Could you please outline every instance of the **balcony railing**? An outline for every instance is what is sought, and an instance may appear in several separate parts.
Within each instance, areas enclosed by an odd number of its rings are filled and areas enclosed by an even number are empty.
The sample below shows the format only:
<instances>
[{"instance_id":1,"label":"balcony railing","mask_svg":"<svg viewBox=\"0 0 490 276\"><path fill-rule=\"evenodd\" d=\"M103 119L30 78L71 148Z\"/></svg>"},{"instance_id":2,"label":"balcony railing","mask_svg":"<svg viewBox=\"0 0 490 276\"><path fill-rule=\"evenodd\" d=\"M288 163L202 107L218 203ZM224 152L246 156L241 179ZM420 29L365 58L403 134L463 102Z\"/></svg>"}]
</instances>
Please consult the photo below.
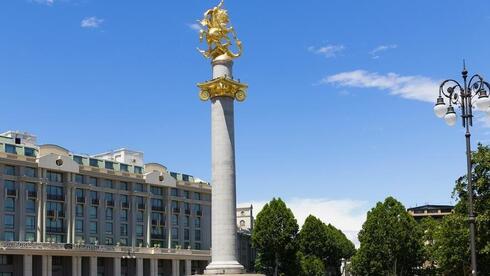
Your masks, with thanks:
<instances>
[{"instance_id":1,"label":"balcony railing","mask_svg":"<svg viewBox=\"0 0 490 276\"><path fill-rule=\"evenodd\" d=\"M28 191L27 194L28 197L35 198L37 197L37 191Z\"/></svg>"},{"instance_id":2,"label":"balcony railing","mask_svg":"<svg viewBox=\"0 0 490 276\"><path fill-rule=\"evenodd\" d=\"M191 210L189 209L185 209L184 212L186 215L190 215L191 214Z\"/></svg>"},{"instance_id":3,"label":"balcony railing","mask_svg":"<svg viewBox=\"0 0 490 276\"><path fill-rule=\"evenodd\" d=\"M7 196L15 196L13 197L17 196L17 191L14 189L6 189L6 192Z\"/></svg>"},{"instance_id":4,"label":"balcony railing","mask_svg":"<svg viewBox=\"0 0 490 276\"><path fill-rule=\"evenodd\" d=\"M179 214L180 212L180 208L173 208L173 213Z\"/></svg>"},{"instance_id":5,"label":"balcony railing","mask_svg":"<svg viewBox=\"0 0 490 276\"><path fill-rule=\"evenodd\" d=\"M129 203L127 202L122 202L121 205L122 208L129 208Z\"/></svg>"},{"instance_id":6,"label":"balcony railing","mask_svg":"<svg viewBox=\"0 0 490 276\"><path fill-rule=\"evenodd\" d=\"M100 201L98 200L100 199L92 199L91 201L93 205L98 205Z\"/></svg>"},{"instance_id":7,"label":"balcony railing","mask_svg":"<svg viewBox=\"0 0 490 276\"><path fill-rule=\"evenodd\" d=\"M85 197L77 197L77 203L85 203Z\"/></svg>"},{"instance_id":8,"label":"balcony railing","mask_svg":"<svg viewBox=\"0 0 490 276\"><path fill-rule=\"evenodd\" d=\"M53 210L48 210L47 212L47 216L50 217L55 217L56 212Z\"/></svg>"},{"instance_id":9,"label":"balcony railing","mask_svg":"<svg viewBox=\"0 0 490 276\"><path fill-rule=\"evenodd\" d=\"M202 211L198 210L197 212L196 210L196 215L198 216L202 216Z\"/></svg>"},{"instance_id":10,"label":"balcony railing","mask_svg":"<svg viewBox=\"0 0 490 276\"><path fill-rule=\"evenodd\" d=\"M65 232L63 228L64 227L46 227L46 232L53 233L63 233Z\"/></svg>"},{"instance_id":11,"label":"balcony railing","mask_svg":"<svg viewBox=\"0 0 490 276\"><path fill-rule=\"evenodd\" d=\"M106 206L108 206L113 207L114 205L114 201L112 200L107 200L106 202Z\"/></svg>"},{"instance_id":12,"label":"balcony railing","mask_svg":"<svg viewBox=\"0 0 490 276\"><path fill-rule=\"evenodd\" d=\"M151 234L151 238L154 239L158 239L163 240L165 239L165 235L161 234Z\"/></svg>"},{"instance_id":13,"label":"balcony railing","mask_svg":"<svg viewBox=\"0 0 490 276\"><path fill-rule=\"evenodd\" d=\"M47 194L47 199L49 200L64 201L64 197L63 195Z\"/></svg>"},{"instance_id":14,"label":"balcony railing","mask_svg":"<svg viewBox=\"0 0 490 276\"><path fill-rule=\"evenodd\" d=\"M152 210L155 211L159 211L163 212L165 211L165 207L163 206L152 206Z\"/></svg>"},{"instance_id":15,"label":"balcony railing","mask_svg":"<svg viewBox=\"0 0 490 276\"><path fill-rule=\"evenodd\" d=\"M138 204L137 207L138 205L138 209L143 210L145 209L146 205L144 204Z\"/></svg>"}]
</instances>

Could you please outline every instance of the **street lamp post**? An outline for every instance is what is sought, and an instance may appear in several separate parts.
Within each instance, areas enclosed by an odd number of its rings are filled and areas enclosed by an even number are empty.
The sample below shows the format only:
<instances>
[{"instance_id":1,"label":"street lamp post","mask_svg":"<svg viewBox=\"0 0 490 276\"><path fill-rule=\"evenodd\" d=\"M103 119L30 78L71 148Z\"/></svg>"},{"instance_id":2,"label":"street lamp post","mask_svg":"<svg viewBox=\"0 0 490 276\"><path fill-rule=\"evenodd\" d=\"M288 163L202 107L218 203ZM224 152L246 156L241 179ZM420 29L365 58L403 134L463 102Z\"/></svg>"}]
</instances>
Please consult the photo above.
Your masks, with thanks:
<instances>
[{"instance_id":1,"label":"street lamp post","mask_svg":"<svg viewBox=\"0 0 490 276\"><path fill-rule=\"evenodd\" d=\"M490 97L489 99L490 84L483 79L480 75L476 74L468 79L468 72L464 65L462 73L463 85L453 79L449 79L442 82L439 89L439 94L434 107L434 111L437 117L443 118L449 126L454 126L457 120L457 116L455 111L454 106L461 108L462 125L466 130L465 136L466 140L467 169L468 193L468 218L470 229L471 265L472 275L477 275L476 245L475 244L475 217L473 209L473 196L471 155L470 132L470 128L472 125L473 117L472 110L474 101L477 108L482 111L488 111L490 107ZM478 99L474 100L475 97Z\"/></svg>"}]
</instances>

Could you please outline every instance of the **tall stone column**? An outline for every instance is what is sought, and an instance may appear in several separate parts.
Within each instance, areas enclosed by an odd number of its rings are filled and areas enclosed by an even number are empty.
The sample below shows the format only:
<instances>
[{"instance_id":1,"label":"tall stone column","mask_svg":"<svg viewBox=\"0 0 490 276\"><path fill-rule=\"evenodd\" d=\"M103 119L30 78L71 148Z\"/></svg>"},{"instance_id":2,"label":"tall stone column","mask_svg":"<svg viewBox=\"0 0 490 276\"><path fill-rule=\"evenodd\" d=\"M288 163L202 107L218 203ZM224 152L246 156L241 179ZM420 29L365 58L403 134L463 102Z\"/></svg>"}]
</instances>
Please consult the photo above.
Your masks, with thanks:
<instances>
[{"instance_id":1,"label":"tall stone column","mask_svg":"<svg viewBox=\"0 0 490 276\"><path fill-rule=\"evenodd\" d=\"M97 276L97 257L96 257L90 256L92 257L89 257L90 270L89 271L89 276Z\"/></svg>"},{"instance_id":2,"label":"tall stone column","mask_svg":"<svg viewBox=\"0 0 490 276\"><path fill-rule=\"evenodd\" d=\"M210 91L211 105L211 123L212 171L212 261L206 268L205 274L232 273L242 273L244 269L238 261L236 250L236 187L235 164L234 119L234 98L233 94L225 94L221 95L215 92L211 86L207 91ZM232 69L233 61L230 59L216 59L212 62L213 72L213 80L207 83L215 82L217 86L229 86L238 85L232 78ZM224 91L227 93L232 91Z\"/></svg>"},{"instance_id":3,"label":"tall stone column","mask_svg":"<svg viewBox=\"0 0 490 276\"><path fill-rule=\"evenodd\" d=\"M143 265L143 258L137 258L136 261L136 276L143 276L143 270L144 272Z\"/></svg>"},{"instance_id":4,"label":"tall stone column","mask_svg":"<svg viewBox=\"0 0 490 276\"><path fill-rule=\"evenodd\" d=\"M188 275L192 275L192 260L185 260L185 274L186 276Z\"/></svg>"},{"instance_id":5,"label":"tall stone column","mask_svg":"<svg viewBox=\"0 0 490 276\"><path fill-rule=\"evenodd\" d=\"M48 255L43 255L42 258L42 276L52 276L52 256Z\"/></svg>"},{"instance_id":6,"label":"tall stone column","mask_svg":"<svg viewBox=\"0 0 490 276\"><path fill-rule=\"evenodd\" d=\"M72 256L72 276L82 276L82 257L80 256Z\"/></svg>"},{"instance_id":7,"label":"tall stone column","mask_svg":"<svg viewBox=\"0 0 490 276\"><path fill-rule=\"evenodd\" d=\"M180 274L180 270L179 263L180 265L180 260L173 259L172 262L172 276L179 276Z\"/></svg>"},{"instance_id":8,"label":"tall stone column","mask_svg":"<svg viewBox=\"0 0 490 276\"><path fill-rule=\"evenodd\" d=\"M154 258L151 258L150 261L150 275L157 275L158 271L158 260Z\"/></svg>"}]
</instances>

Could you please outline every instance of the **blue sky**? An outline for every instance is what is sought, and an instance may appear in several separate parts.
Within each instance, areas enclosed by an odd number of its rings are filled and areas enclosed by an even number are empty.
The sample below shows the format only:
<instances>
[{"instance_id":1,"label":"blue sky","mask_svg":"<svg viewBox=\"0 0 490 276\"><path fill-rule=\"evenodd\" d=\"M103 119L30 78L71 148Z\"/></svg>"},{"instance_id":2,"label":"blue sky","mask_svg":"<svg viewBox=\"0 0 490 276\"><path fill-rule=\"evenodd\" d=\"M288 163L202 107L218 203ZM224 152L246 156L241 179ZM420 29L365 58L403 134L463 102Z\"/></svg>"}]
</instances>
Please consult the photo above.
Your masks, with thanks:
<instances>
[{"instance_id":1,"label":"blue sky","mask_svg":"<svg viewBox=\"0 0 490 276\"><path fill-rule=\"evenodd\" d=\"M238 201L260 203L279 196L307 211L310 206L347 206L336 211L319 210L314 213L348 231L359 228L360 223L342 222L344 216L360 220L366 210L390 194L409 207L425 203L449 203L454 180L465 171L464 134L460 125L450 128L432 114L432 100L438 94L435 88L441 79L459 77L464 57L471 72L490 73L489 60L490 3L486 1L443 1L236 1L228 0L225 5L245 49L244 56L235 62L235 76L250 85L248 100L236 105L236 134ZM198 35L192 26L205 10L219 1L197 0L175 1L9 0L0 2L0 90L3 106L1 130L18 129L38 134L40 142L59 144L75 152L92 154L122 147L144 151L146 161L163 163L170 169L210 179L210 104L199 100L195 83L210 79L210 63L197 53ZM490 142L490 121L481 114L473 129L473 142Z\"/></svg>"}]
</instances>

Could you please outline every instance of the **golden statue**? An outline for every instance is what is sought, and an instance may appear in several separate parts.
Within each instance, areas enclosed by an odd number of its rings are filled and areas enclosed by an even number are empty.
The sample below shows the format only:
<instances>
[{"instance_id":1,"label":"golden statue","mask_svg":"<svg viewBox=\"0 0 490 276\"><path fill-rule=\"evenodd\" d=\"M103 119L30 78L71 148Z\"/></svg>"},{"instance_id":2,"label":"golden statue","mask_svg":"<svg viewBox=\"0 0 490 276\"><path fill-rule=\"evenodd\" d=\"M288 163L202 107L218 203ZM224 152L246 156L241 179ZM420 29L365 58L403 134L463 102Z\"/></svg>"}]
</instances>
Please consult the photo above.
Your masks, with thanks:
<instances>
[{"instance_id":1,"label":"golden statue","mask_svg":"<svg viewBox=\"0 0 490 276\"><path fill-rule=\"evenodd\" d=\"M201 43L205 37L207 43L208 49L204 50L198 49L205 57L213 60L218 57L231 59L239 57L242 53L242 42L238 39L235 31L232 26L228 27L230 22L228 12L222 8L224 4L224 0L221 0L218 6L208 10L204 14L204 19L199 21L202 29L200 31L200 41ZM230 32L232 34L235 41L238 52L234 53L230 50L230 46L232 46L232 42L229 36Z\"/></svg>"}]
</instances>

